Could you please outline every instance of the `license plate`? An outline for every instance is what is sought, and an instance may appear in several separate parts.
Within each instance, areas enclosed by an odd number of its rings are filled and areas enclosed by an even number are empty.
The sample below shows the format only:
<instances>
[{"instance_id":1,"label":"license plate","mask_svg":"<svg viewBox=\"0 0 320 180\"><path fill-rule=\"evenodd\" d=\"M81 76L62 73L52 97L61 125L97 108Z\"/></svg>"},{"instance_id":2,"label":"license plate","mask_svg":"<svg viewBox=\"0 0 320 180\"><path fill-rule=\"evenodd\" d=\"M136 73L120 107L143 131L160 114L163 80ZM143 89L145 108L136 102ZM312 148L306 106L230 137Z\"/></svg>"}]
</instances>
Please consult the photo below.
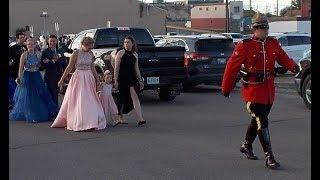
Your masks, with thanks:
<instances>
[{"instance_id":1,"label":"license plate","mask_svg":"<svg viewBox=\"0 0 320 180\"><path fill-rule=\"evenodd\" d=\"M174 91L170 91L170 95L173 96L180 95L180 91L176 90L172 90Z\"/></svg>"},{"instance_id":2,"label":"license plate","mask_svg":"<svg viewBox=\"0 0 320 180\"><path fill-rule=\"evenodd\" d=\"M216 60L217 64L225 64L226 63L226 59L224 58L217 58L217 62Z\"/></svg>"},{"instance_id":3,"label":"license plate","mask_svg":"<svg viewBox=\"0 0 320 180\"><path fill-rule=\"evenodd\" d=\"M147 77L147 84L159 84L159 77Z\"/></svg>"}]
</instances>

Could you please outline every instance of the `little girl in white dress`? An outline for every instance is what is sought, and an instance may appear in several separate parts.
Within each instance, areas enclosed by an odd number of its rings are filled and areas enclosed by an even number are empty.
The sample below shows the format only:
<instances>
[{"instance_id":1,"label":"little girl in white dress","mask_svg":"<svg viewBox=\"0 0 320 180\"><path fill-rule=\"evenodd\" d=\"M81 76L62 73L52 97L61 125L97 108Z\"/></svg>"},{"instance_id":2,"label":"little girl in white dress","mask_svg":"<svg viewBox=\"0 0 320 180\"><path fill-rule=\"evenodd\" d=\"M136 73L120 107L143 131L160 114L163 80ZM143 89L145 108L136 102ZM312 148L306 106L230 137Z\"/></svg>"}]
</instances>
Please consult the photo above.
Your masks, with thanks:
<instances>
[{"instance_id":1,"label":"little girl in white dress","mask_svg":"<svg viewBox=\"0 0 320 180\"><path fill-rule=\"evenodd\" d=\"M118 110L113 98L112 93L113 89L114 90L112 82L112 75L109 70L106 70L104 74L104 82L101 83L101 87L100 100L104 110L104 113L107 119L110 119L110 116L113 123L113 127L118 126L116 125L120 124L120 118L119 120Z\"/></svg>"}]
</instances>

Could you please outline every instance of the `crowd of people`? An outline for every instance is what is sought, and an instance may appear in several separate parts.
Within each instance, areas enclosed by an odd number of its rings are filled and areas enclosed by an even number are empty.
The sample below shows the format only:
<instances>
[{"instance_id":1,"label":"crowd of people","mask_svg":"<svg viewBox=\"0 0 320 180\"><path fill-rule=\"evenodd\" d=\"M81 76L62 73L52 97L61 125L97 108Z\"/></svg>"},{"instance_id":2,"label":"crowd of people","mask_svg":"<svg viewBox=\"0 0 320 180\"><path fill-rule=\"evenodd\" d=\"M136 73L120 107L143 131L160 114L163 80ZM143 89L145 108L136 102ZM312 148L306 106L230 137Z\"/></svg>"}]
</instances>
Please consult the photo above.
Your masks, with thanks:
<instances>
[{"instance_id":1,"label":"crowd of people","mask_svg":"<svg viewBox=\"0 0 320 180\"><path fill-rule=\"evenodd\" d=\"M137 113L138 126L146 123L142 115L140 103L138 95L143 88L143 82L139 70L137 48L134 38L128 36L124 38L123 48L119 48L115 54L115 62L111 64L112 68L104 72L104 81L101 83L94 66L94 56L92 51L94 40L89 37L83 37L80 48L72 53L68 65L62 51L56 48L58 38L54 35L49 36L48 47L40 53L35 47L33 39L28 38L25 45L25 35L21 33L16 33L17 43L10 48L10 55L9 64L10 68L9 85L9 96L13 105L10 115L10 120L23 120L29 122L40 122L55 119L51 127L60 127L75 131L80 131L92 129L96 130L105 129L108 118L115 126L128 123L123 119L123 115L133 110ZM242 96L246 107L251 118L240 150L249 160L258 160L257 156L253 152L252 144L258 135L265 155L265 164L268 168L275 169L281 166L275 159L271 145L268 121L268 117L275 99L275 61L294 73L299 73L299 67L284 51L277 40L268 36L269 24L265 15L258 13L252 18L252 26L253 36L238 43L227 63L224 73L222 84L222 93L227 99L233 89L239 72L242 67L245 74L243 78ZM60 110L58 106L58 97L59 89L67 76L75 68L70 80ZM43 80L38 70L46 70Z\"/></svg>"},{"instance_id":2,"label":"crowd of people","mask_svg":"<svg viewBox=\"0 0 320 180\"><path fill-rule=\"evenodd\" d=\"M103 81L101 82L95 69L94 64L94 56L92 51L94 40L89 37L84 37L81 42L81 47L73 52L68 62L61 47L68 46L68 39L60 38L60 46L58 49L58 37L51 34L46 42L42 36L37 44L31 37L27 37L23 32L16 33L16 44L9 48L9 102L10 106L9 119L13 121L24 121L33 123L40 122L44 122L53 120L51 127L55 128L58 127L66 128L73 131L98 130L105 129L109 121L114 127L120 124L129 124L123 119L123 114L127 114L134 109L137 115L138 126L142 125L146 123L142 116L140 102L137 94L143 89L143 84L138 65L138 60L136 45L134 39L129 36L124 39L123 49L119 50L116 55L116 62L113 68L105 71ZM59 108L59 91L67 76L67 75L73 72L61 105ZM44 76L41 75L40 71L44 71Z\"/></svg>"}]
</instances>

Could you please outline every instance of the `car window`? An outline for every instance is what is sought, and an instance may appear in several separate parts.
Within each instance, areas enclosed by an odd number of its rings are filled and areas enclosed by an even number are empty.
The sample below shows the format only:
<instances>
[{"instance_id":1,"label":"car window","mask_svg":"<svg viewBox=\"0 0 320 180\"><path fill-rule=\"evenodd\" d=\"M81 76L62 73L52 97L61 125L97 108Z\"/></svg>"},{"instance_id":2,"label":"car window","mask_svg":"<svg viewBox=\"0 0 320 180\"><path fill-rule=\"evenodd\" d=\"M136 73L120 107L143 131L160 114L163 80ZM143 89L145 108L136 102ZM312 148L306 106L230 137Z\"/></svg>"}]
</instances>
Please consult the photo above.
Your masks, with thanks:
<instances>
[{"instance_id":1,"label":"car window","mask_svg":"<svg viewBox=\"0 0 320 180\"><path fill-rule=\"evenodd\" d=\"M287 36L288 42L288 46L292 46L299 45L303 44L302 39L301 40L300 36Z\"/></svg>"},{"instance_id":2,"label":"car window","mask_svg":"<svg viewBox=\"0 0 320 180\"><path fill-rule=\"evenodd\" d=\"M96 46L121 46L123 43L124 38L127 36L132 36L135 40L137 45L140 46L154 46L154 41L152 37L149 32L145 29L117 29L111 28L109 29L103 29L97 30L96 41Z\"/></svg>"},{"instance_id":3,"label":"car window","mask_svg":"<svg viewBox=\"0 0 320 180\"><path fill-rule=\"evenodd\" d=\"M185 43L181 40L178 40L176 43L177 46L180 46L185 47Z\"/></svg>"},{"instance_id":4,"label":"car window","mask_svg":"<svg viewBox=\"0 0 320 180\"><path fill-rule=\"evenodd\" d=\"M89 37L94 38L94 33L93 32L89 32L85 34L85 37Z\"/></svg>"},{"instance_id":5,"label":"car window","mask_svg":"<svg viewBox=\"0 0 320 180\"><path fill-rule=\"evenodd\" d=\"M105 30L97 30L96 45L102 45L117 46L119 45L119 41L118 34L116 29L107 29Z\"/></svg>"},{"instance_id":6,"label":"car window","mask_svg":"<svg viewBox=\"0 0 320 180\"><path fill-rule=\"evenodd\" d=\"M167 40L166 39L162 39L158 41L157 41L155 45L158 46L164 46L165 45Z\"/></svg>"},{"instance_id":7,"label":"car window","mask_svg":"<svg viewBox=\"0 0 320 180\"><path fill-rule=\"evenodd\" d=\"M201 39L197 41L196 41L195 45L195 49L199 52L204 52L221 51L233 51L234 47L234 44L232 39Z\"/></svg>"},{"instance_id":8,"label":"car window","mask_svg":"<svg viewBox=\"0 0 320 180\"><path fill-rule=\"evenodd\" d=\"M71 45L71 49L74 50L75 49L79 49L80 47L81 40L82 40L85 35L83 32L82 34L81 34L76 37L75 38L72 43Z\"/></svg>"},{"instance_id":9,"label":"car window","mask_svg":"<svg viewBox=\"0 0 320 180\"><path fill-rule=\"evenodd\" d=\"M284 46L288 46L288 41L286 37L280 37L278 40L281 46L283 47Z\"/></svg>"},{"instance_id":10,"label":"car window","mask_svg":"<svg viewBox=\"0 0 320 180\"><path fill-rule=\"evenodd\" d=\"M311 44L311 37L307 36L300 36L301 40L302 38L302 43L305 44Z\"/></svg>"},{"instance_id":11,"label":"car window","mask_svg":"<svg viewBox=\"0 0 320 180\"><path fill-rule=\"evenodd\" d=\"M232 38L243 38L243 35L239 34L231 34Z\"/></svg>"}]
</instances>

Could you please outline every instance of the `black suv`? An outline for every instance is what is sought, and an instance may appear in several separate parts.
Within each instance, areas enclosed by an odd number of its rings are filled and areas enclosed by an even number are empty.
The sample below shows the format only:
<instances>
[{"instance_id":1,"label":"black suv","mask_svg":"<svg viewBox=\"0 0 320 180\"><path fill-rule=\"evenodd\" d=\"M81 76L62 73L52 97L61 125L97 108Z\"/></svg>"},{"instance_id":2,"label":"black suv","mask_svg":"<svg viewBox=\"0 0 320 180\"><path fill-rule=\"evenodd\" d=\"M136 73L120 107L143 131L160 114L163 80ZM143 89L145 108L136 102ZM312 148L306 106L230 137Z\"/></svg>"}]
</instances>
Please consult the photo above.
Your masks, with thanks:
<instances>
[{"instance_id":1,"label":"black suv","mask_svg":"<svg viewBox=\"0 0 320 180\"><path fill-rule=\"evenodd\" d=\"M311 50L309 50L299 62L300 71L295 77L295 85L296 89L301 97L302 97L304 102L308 109L311 109Z\"/></svg>"},{"instance_id":2,"label":"black suv","mask_svg":"<svg viewBox=\"0 0 320 180\"><path fill-rule=\"evenodd\" d=\"M234 48L234 44L232 39L224 36L216 34L213 34L209 36L196 35L176 36L172 36L166 37L156 43L157 46L180 46L185 47L186 51L185 53L184 64L187 75L186 79L183 83L183 87L185 90L190 87L198 85L203 83L206 84L210 84L221 85L224 71L228 58L230 57Z\"/></svg>"}]
</instances>

